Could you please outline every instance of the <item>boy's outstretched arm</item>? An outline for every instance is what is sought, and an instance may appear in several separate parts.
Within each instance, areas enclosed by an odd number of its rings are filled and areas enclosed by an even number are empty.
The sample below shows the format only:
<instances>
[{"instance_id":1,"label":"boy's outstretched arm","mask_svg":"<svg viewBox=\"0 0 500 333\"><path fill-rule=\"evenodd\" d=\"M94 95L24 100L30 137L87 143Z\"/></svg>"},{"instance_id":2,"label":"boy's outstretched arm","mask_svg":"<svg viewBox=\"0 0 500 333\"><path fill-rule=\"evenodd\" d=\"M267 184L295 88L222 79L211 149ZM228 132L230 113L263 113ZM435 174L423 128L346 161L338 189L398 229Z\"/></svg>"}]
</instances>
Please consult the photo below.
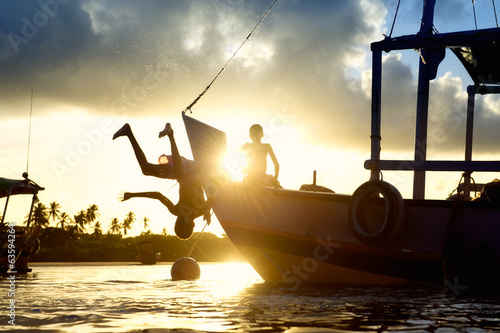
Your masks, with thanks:
<instances>
[{"instance_id":1,"label":"boy's outstretched arm","mask_svg":"<svg viewBox=\"0 0 500 333\"><path fill-rule=\"evenodd\" d=\"M210 195L204 204L203 211L203 218L209 225L211 222L211 209L215 201L215 195Z\"/></svg>"},{"instance_id":2,"label":"boy's outstretched arm","mask_svg":"<svg viewBox=\"0 0 500 333\"><path fill-rule=\"evenodd\" d=\"M138 197L155 199L159 200L162 204L164 204L173 215L178 216L180 212L179 211L178 207L172 203L169 199L159 192L124 192L122 197L118 197L121 201L125 201L131 198L135 198Z\"/></svg>"}]
</instances>

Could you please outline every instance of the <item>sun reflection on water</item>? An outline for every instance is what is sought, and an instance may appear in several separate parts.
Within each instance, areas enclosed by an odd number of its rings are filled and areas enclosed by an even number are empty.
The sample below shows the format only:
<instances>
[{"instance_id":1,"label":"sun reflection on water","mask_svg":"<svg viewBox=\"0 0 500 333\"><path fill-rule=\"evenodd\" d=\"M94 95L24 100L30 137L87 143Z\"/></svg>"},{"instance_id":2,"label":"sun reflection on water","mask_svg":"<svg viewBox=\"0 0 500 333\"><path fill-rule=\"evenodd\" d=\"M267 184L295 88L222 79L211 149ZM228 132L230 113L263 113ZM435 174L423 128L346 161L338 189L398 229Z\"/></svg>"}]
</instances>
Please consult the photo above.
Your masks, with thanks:
<instances>
[{"instance_id":1,"label":"sun reflection on water","mask_svg":"<svg viewBox=\"0 0 500 333\"><path fill-rule=\"evenodd\" d=\"M379 332L383 327L387 327L386 331L411 331L434 332L438 330L461 331L499 331L500 302L494 297L485 300L459 301L452 295L444 294L441 288L369 288L365 286L332 286L328 288L311 286L295 290L278 285L264 282L248 263L200 263L202 277L198 280L173 281L170 277L171 264L165 263L149 266L132 263L48 263L44 264L32 264L33 272L24 278L16 279L16 328L23 331L38 332L56 331L65 332L164 332L168 331L209 332L247 332L252 331L285 332L319 332L323 330L350 332ZM9 283L1 283L0 293L7 295ZM0 331L12 329L4 320L0 325Z\"/></svg>"},{"instance_id":2,"label":"sun reflection on water","mask_svg":"<svg viewBox=\"0 0 500 333\"><path fill-rule=\"evenodd\" d=\"M207 264L203 265L202 277L200 282L203 283L204 279L210 281L210 287L212 290L214 297L221 296L228 296L235 295L251 284L262 279L253 268L246 263L234 263L216 264Z\"/></svg>"},{"instance_id":3,"label":"sun reflection on water","mask_svg":"<svg viewBox=\"0 0 500 333\"><path fill-rule=\"evenodd\" d=\"M17 311L26 315L18 327L44 326L56 329L61 328L65 331L92 332L105 331L124 331L131 332L140 331L145 327L152 329L159 328L182 329L189 328L196 331L214 332L234 329L234 323L229 319L236 309L246 288L254 284L264 282L248 263L230 262L232 263L200 263L201 275L199 280L172 281L170 274L171 264L165 263L150 266L131 263L59 263L33 264L33 273L24 280L19 281L19 288L24 291L16 296Z\"/></svg>"}]
</instances>

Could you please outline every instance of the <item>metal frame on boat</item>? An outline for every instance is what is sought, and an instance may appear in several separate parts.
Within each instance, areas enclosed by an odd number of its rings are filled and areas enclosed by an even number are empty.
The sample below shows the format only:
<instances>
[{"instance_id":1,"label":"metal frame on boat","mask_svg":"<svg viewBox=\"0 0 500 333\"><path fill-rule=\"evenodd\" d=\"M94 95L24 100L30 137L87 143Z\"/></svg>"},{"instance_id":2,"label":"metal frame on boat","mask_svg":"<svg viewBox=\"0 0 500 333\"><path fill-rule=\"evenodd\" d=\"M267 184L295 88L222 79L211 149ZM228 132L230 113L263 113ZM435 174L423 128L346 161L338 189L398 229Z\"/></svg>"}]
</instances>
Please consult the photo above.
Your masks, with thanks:
<instances>
[{"instance_id":1,"label":"metal frame on boat","mask_svg":"<svg viewBox=\"0 0 500 333\"><path fill-rule=\"evenodd\" d=\"M457 54L473 54L475 50L498 49L496 44L500 39L500 29L493 29L437 34L433 30L434 1L426 0L424 4L422 26L418 34L399 37L388 37L371 45L373 57L372 94L371 159L365 162L365 168L372 171L370 180L361 186L351 195L301 191L252 186L227 180L219 171L216 158L225 150L225 134L183 114L194 158L204 171L205 191L218 197L212 209L228 236L258 273L267 281L287 282L297 287L306 282L353 283L384 285L411 283L445 284L463 290L476 288L497 289L500 276L500 205L497 184L488 184L482 201L470 201L469 192L476 189L471 182L470 173L477 171L500 171L500 161L472 161L473 96L477 93L498 92L499 66L494 63L490 73L484 71L485 66L472 66L469 70L476 84L468 88L469 102L467 113L466 151L464 161L429 161L426 157L429 81L435 77L439 64L445 56L445 48L451 48ZM416 48L420 53L415 146L415 159L410 161L380 160L381 127L382 52ZM459 186L460 194L453 200L425 200L425 171L460 171L464 173L464 183ZM414 172L413 199L403 199L396 188L380 179L380 170L405 170Z\"/></svg>"},{"instance_id":2,"label":"metal frame on boat","mask_svg":"<svg viewBox=\"0 0 500 333\"><path fill-rule=\"evenodd\" d=\"M40 247L40 243L37 235L40 229L38 226L30 227L34 205L37 200L37 196L38 192L45 189L28 179L18 180L0 178L0 198L6 198L5 204L0 225L0 274L24 274L32 271L28 266L29 258L38 251ZM31 205L29 213L27 217L27 226L25 227L12 224L5 221L9 202L11 196L24 194L32 195Z\"/></svg>"}]
</instances>

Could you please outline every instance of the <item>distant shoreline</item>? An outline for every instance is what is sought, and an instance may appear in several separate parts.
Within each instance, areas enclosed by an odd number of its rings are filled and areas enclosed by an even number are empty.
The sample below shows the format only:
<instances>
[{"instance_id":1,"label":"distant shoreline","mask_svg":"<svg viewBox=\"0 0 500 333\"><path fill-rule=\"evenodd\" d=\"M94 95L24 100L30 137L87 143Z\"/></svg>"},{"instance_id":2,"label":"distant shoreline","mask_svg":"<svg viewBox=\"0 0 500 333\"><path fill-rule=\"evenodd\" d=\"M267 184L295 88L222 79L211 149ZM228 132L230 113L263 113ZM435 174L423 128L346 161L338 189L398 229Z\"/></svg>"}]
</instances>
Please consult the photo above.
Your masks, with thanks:
<instances>
[{"instance_id":1,"label":"distant shoreline","mask_svg":"<svg viewBox=\"0 0 500 333\"><path fill-rule=\"evenodd\" d=\"M144 265L137 261L133 262L30 262L29 265L31 267L55 266L114 266L131 265L150 266L154 265ZM215 264L226 263L222 261L220 262L199 262L199 264ZM175 262L159 262L155 265L171 265ZM235 263L246 263L246 261L229 261Z\"/></svg>"},{"instance_id":2,"label":"distant shoreline","mask_svg":"<svg viewBox=\"0 0 500 333\"><path fill-rule=\"evenodd\" d=\"M74 263L106 262L108 266L112 263L139 263L137 244L150 243L153 248L152 253L160 253L159 261L167 263L174 262L178 259L185 256L192 251L190 256L200 262L246 261L228 237L219 238L215 234L205 233L200 237L201 233L194 233L190 239L185 241L173 235L144 234L139 236L123 238L120 234L81 234L58 228L49 227L42 230L38 237L40 241L40 250L30 258L30 263L60 263L60 265L75 265Z\"/></svg>"}]
</instances>

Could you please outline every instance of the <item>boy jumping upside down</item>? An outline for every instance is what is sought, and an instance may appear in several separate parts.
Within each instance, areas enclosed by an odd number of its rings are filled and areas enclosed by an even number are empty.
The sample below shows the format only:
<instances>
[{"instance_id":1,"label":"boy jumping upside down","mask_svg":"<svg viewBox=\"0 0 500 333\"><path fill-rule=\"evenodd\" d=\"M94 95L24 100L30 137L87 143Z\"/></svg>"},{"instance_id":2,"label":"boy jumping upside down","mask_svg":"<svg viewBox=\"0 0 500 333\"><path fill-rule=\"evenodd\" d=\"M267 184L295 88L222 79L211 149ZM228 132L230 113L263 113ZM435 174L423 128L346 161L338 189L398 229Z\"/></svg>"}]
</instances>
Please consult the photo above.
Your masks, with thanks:
<instances>
[{"instance_id":1,"label":"boy jumping upside down","mask_svg":"<svg viewBox=\"0 0 500 333\"><path fill-rule=\"evenodd\" d=\"M129 124L127 123L113 135L113 140L119 137L124 136L128 137L138 162L144 175L167 179L173 179L179 181L179 200L177 204L172 203L169 199L159 192L127 192L123 193L122 201L138 197L155 199L164 204L173 215L177 216L174 229L177 236L182 239L187 239L192 235L195 223L194 220L201 216L210 224L210 211L216 197L211 196L206 201L197 168L197 163L180 156L174 137L173 130L170 123L167 123L164 130L159 133L159 138L166 136L169 137L172 155L161 155L159 158L159 164L153 164L148 162L143 152L134 136Z\"/></svg>"}]
</instances>

